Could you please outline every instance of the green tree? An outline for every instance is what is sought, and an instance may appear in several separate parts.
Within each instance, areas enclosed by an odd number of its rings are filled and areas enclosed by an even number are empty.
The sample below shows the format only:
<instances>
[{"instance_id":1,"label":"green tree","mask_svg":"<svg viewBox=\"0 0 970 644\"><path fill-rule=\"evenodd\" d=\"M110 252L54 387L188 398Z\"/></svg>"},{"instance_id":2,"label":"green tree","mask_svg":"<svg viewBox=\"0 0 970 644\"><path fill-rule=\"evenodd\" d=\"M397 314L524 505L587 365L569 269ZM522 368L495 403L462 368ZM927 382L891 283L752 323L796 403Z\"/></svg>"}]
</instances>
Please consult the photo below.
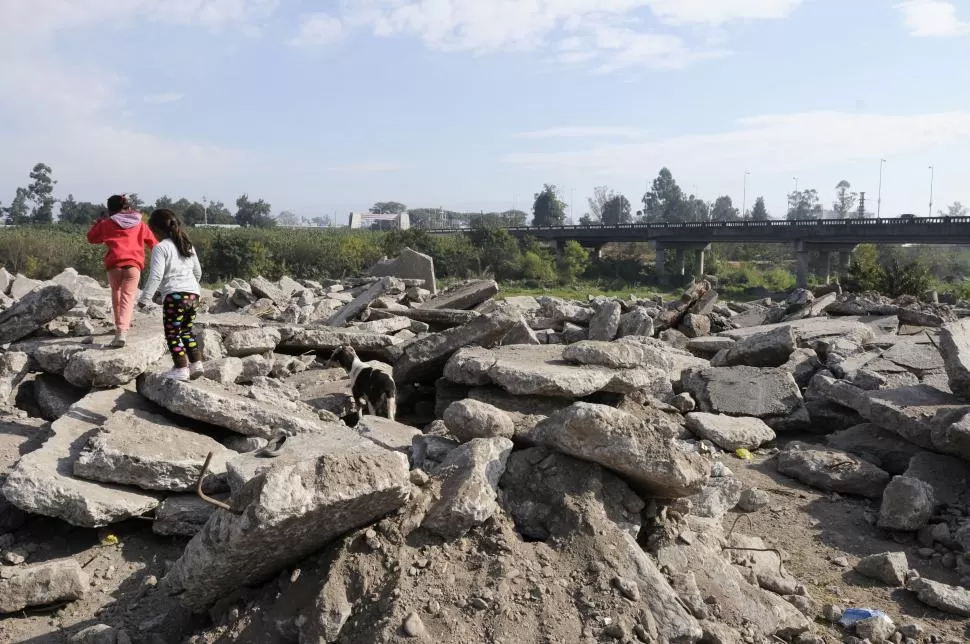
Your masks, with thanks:
<instances>
[{"instance_id":1,"label":"green tree","mask_svg":"<svg viewBox=\"0 0 970 644\"><path fill-rule=\"evenodd\" d=\"M237 223L235 218L226 206L220 200L215 202L210 202L204 215L209 224L230 225Z\"/></svg>"},{"instance_id":2,"label":"green tree","mask_svg":"<svg viewBox=\"0 0 970 644\"><path fill-rule=\"evenodd\" d=\"M788 220L815 220L821 218L823 213L823 209L816 190L811 189L798 192L798 190L789 194L789 211L787 217Z\"/></svg>"},{"instance_id":3,"label":"green tree","mask_svg":"<svg viewBox=\"0 0 970 644\"><path fill-rule=\"evenodd\" d=\"M653 182L651 190L646 193L642 200L644 205L643 216L644 221L652 223L664 222L673 223L686 221L688 206L683 192L674 179L670 170L664 166L660 171L657 177Z\"/></svg>"},{"instance_id":4,"label":"green tree","mask_svg":"<svg viewBox=\"0 0 970 644\"><path fill-rule=\"evenodd\" d=\"M523 254L521 258L521 272L524 279L540 283L547 283L555 280L556 274L553 262L548 256L530 251Z\"/></svg>"},{"instance_id":5,"label":"green tree","mask_svg":"<svg viewBox=\"0 0 970 644\"><path fill-rule=\"evenodd\" d=\"M581 246L578 241L572 240L567 241L559 258L558 264L560 279L561 283L571 283L575 282L577 278L589 269L591 262L588 251Z\"/></svg>"},{"instance_id":6,"label":"green tree","mask_svg":"<svg viewBox=\"0 0 970 644\"><path fill-rule=\"evenodd\" d=\"M879 291L882 285L884 275L882 267L879 262L878 251L874 245L864 244L858 246L852 255L852 260L849 270L843 279L844 287L853 292Z\"/></svg>"},{"instance_id":7,"label":"green tree","mask_svg":"<svg viewBox=\"0 0 970 644\"><path fill-rule=\"evenodd\" d=\"M848 181L843 179L836 185L836 199L833 203L833 209L838 219L844 219L852 217L857 201L857 193L850 191L851 185Z\"/></svg>"},{"instance_id":8,"label":"green tree","mask_svg":"<svg viewBox=\"0 0 970 644\"><path fill-rule=\"evenodd\" d=\"M918 296L929 290L931 283L931 275L926 265L919 259L903 264L894 256L886 265L882 267L883 275L880 292L894 298L904 295Z\"/></svg>"},{"instance_id":9,"label":"green tree","mask_svg":"<svg viewBox=\"0 0 970 644\"><path fill-rule=\"evenodd\" d=\"M100 205L88 202L76 202L73 194L69 194L67 198L60 202L60 206L59 221L66 224L81 225L90 225L98 219L104 207Z\"/></svg>"},{"instance_id":10,"label":"green tree","mask_svg":"<svg viewBox=\"0 0 970 644\"><path fill-rule=\"evenodd\" d=\"M946 211L940 210L939 213L940 216L957 217L966 217L970 214L970 210L959 201L957 201L947 207Z\"/></svg>"},{"instance_id":11,"label":"green tree","mask_svg":"<svg viewBox=\"0 0 970 644\"><path fill-rule=\"evenodd\" d=\"M249 227L266 228L274 226L276 222L270 215L272 210L270 204L266 203L262 198L254 202L249 199L248 195L244 194L237 199L236 203L237 207L236 220L240 226Z\"/></svg>"},{"instance_id":12,"label":"green tree","mask_svg":"<svg viewBox=\"0 0 970 644\"><path fill-rule=\"evenodd\" d=\"M39 162L33 168L29 176L32 182L27 189L27 195L33 206L31 213L31 222L37 224L49 224L53 222L54 212L54 206L57 202L53 195L54 186L57 182L51 178L52 169L45 164Z\"/></svg>"},{"instance_id":13,"label":"green tree","mask_svg":"<svg viewBox=\"0 0 970 644\"><path fill-rule=\"evenodd\" d=\"M127 195L130 206L133 210L144 212L145 207L146 205L143 199L136 193L132 193Z\"/></svg>"},{"instance_id":14,"label":"green tree","mask_svg":"<svg viewBox=\"0 0 970 644\"><path fill-rule=\"evenodd\" d=\"M710 220L710 214L711 206L705 201L692 194L684 201L683 213L681 221L688 222L705 222Z\"/></svg>"},{"instance_id":15,"label":"green tree","mask_svg":"<svg viewBox=\"0 0 970 644\"><path fill-rule=\"evenodd\" d=\"M583 215L580 219L581 225L593 225L603 222L603 212L607 205L617 194L605 186L598 186L594 188L594 196L588 199L589 212Z\"/></svg>"},{"instance_id":16,"label":"green tree","mask_svg":"<svg viewBox=\"0 0 970 644\"><path fill-rule=\"evenodd\" d=\"M536 227L561 226L565 221L565 203L560 200L556 186L551 184L545 184L543 190L539 193L535 194L535 199L533 209L533 218L532 225Z\"/></svg>"},{"instance_id":17,"label":"green tree","mask_svg":"<svg viewBox=\"0 0 970 644\"><path fill-rule=\"evenodd\" d=\"M764 197L759 196L756 201L754 206L750 214L750 219L753 221L769 221L770 216L766 208Z\"/></svg>"},{"instance_id":18,"label":"green tree","mask_svg":"<svg viewBox=\"0 0 970 644\"><path fill-rule=\"evenodd\" d=\"M734 207L731 196L721 196L716 199L713 206L710 217L712 221L741 221L741 216L740 211Z\"/></svg>"},{"instance_id":19,"label":"green tree","mask_svg":"<svg viewBox=\"0 0 970 644\"><path fill-rule=\"evenodd\" d=\"M9 223L15 225L23 225L30 222L30 212L28 204L28 189L22 187L18 187L14 198L7 210Z\"/></svg>"},{"instance_id":20,"label":"green tree","mask_svg":"<svg viewBox=\"0 0 970 644\"><path fill-rule=\"evenodd\" d=\"M285 226L300 226L301 221L298 215L288 210L284 210L279 213L276 218L278 224Z\"/></svg>"},{"instance_id":21,"label":"green tree","mask_svg":"<svg viewBox=\"0 0 970 644\"><path fill-rule=\"evenodd\" d=\"M191 202L187 205L180 203L184 200L180 200L176 204L183 208L180 214L184 223L191 226L196 226L205 222L206 218L206 208L203 204L196 202Z\"/></svg>"},{"instance_id":22,"label":"green tree","mask_svg":"<svg viewBox=\"0 0 970 644\"><path fill-rule=\"evenodd\" d=\"M499 280L513 278L518 270L521 258L521 254L518 242L509 232L499 227L486 225L474 225L467 234L474 248L478 249L480 269L485 270L491 270Z\"/></svg>"},{"instance_id":23,"label":"green tree","mask_svg":"<svg viewBox=\"0 0 970 644\"><path fill-rule=\"evenodd\" d=\"M613 225L631 223L632 221L631 205L628 199L622 195L615 194L604 204L601 215L601 220L604 225Z\"/></svg>"},{"instance_id":24,"label":"green tree","mask_svg":"<svg viewBox=\"0 0 970 644\"><path fill-rule=\"evenodd\" d=\"M374 214L394 214L399 215L407 211L407 206L402 203L394 201L389 201L387 202L377 202L370 208L370 212Z\"/></svg>"}]
</instances>

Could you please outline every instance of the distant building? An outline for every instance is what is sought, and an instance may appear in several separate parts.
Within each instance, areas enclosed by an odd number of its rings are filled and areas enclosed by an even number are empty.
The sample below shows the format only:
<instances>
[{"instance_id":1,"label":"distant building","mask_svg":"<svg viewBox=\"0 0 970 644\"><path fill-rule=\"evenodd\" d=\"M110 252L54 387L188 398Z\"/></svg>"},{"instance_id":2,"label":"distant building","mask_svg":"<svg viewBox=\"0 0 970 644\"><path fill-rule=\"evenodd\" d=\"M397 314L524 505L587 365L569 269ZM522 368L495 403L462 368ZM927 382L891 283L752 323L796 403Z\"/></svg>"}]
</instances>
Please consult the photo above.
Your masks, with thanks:
<instances>
[{"instance_id":1,"label":"distant building","mask_svg":"<svg viewBox=\"0 0 970 644\"><path fill-rule=\"evenodd\" d=\"M408 230L410 226L409 212L398 214L390 213L350 212L349 227L353 229L370 228L375 222L388 222L388 226L402 230Z\"/></svg>"}]
</instances>

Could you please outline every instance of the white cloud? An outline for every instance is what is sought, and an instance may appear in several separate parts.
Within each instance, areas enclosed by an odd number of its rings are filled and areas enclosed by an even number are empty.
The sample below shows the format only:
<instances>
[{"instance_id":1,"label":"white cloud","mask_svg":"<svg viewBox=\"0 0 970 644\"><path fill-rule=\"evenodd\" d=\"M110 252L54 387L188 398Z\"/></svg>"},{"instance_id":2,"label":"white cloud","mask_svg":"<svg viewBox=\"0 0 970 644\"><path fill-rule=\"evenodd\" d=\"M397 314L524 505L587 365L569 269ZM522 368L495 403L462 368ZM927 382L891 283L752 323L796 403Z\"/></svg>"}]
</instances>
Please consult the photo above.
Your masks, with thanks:
<instances>
[{"instance_id":1,"label":"white cloud","mask_svg":"<svg viewBox=\"0 0 970 644\"><path fill-rule=\"evenodd\" d=\"M326 13L317 13L304 16L297 34L287 42L292 46L301 47L308 47L328 45L340 40L344 34L343 22L338 18Z\"/></svg>"},{"instance_id":2,"label":"white cloud","mask_svg":"<svg viewBox=\"0 0 970 644\"><path fill-rule=\"evenodd\" d=\"M517 138L530 139L565 138L639 138L644 137L648 134L648 130L631 127L596 127L571 126L567 127L551 128L533 131L517 133L513 136Z\"/></svg>"},{"instance_id":3,"label":"white cloud","mask_svg":"<svg viewBox=\"0 0 970 644\"><path fill-rule=\"evenodd\" d=\"M176 92L169 92L167 93L162 93L147 95L143 97L143 102L151 104L159 104L177 102L184 98L184 94Z\"/></svg>"},{"instance_id":4,"label":"white cloud","mask_svg":"<svg viewBox=\"0 0 970 644\"><path fill-rule=\"evenodd\" d=\"M953 37L970 35L970 24L959 19L956 4L942 0L905 0L895 6L902 12L905 25L910 31L912 35L920 37Z\"/></svg>"},{"instance_id":5,"label":"white cloud","mask_svg":"<svg viewBox=\"0 0 970 644\"><path fill-rule=\"evenodd\" d=\"M408 36L420 38L429 47L446 51L468 51L479 53L553 50L552 60L566 64L588 63L604 72L635 67L678 69L704 59L726 55L726 51L694 50L681 36L642 29L642 18L650 11L660 23L672 25L700 24L715 27L735 20L776 19L787 17L803 0L488 0L343 0L344 21L352 26L368 29L378 36Z\"/></svg>"},{"instance_id":6,"label":"white cloud","mask_svg":"<svg viewBox=\"0 0 970 644\"><path fill-rule=\"evenodd\" d=\"M513 165L541 169L570 169L622 176L638 176L644 167L715 168L727 164L765 173L802 169L912 153L939 145L970 140L970 112L952 112L906 116L827 112L809 112L796 114L758 116L740 120L735 128L724 132L649 138L623 144L600 144L563 152L519 152L508 155L504 161Z\"/></svg>"}]
</instances>

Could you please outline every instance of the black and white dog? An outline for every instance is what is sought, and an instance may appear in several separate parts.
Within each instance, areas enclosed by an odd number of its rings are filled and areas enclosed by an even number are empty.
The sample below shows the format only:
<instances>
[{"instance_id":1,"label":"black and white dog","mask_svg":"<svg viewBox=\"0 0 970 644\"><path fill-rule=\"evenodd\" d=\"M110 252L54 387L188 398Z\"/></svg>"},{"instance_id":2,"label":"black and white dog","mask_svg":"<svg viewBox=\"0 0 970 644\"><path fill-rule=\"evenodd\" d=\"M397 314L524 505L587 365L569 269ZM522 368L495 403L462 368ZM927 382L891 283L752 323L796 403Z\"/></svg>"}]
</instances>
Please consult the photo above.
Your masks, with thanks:
<instances>
[{"instance_id":1,"label":"black and white dog","mask_svg":"<svg viewBox=\"0 0 970 644\"><path fill-rule=\"evenodd\" d=\"M392 376L377 368L369 366L361 361L351 347L343 346L336 349L331 357L330 362L337 361L349 375L351 383L351 389L354 400L363 412L372 415L382 416L391 420L395 420L396 412L396 386Z\"/></svg>"}]
</instances>

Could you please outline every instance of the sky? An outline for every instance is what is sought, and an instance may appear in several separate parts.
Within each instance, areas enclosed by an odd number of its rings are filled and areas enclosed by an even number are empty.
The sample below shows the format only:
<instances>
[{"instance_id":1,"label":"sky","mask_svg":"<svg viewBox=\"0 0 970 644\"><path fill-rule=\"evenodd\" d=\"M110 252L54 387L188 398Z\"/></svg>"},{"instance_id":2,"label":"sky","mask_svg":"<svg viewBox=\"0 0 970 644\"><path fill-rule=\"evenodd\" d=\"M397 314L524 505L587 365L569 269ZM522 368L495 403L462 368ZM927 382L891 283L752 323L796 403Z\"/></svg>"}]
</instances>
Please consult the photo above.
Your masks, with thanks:
<instances>
[{"instance_id":1,"label":"sky","mask_svg":"<svg viewBox=\"0 0 970 644\"><path fill-rule=\"evenodd\" d=\"M815 187L828 208L842 178L867 195L868 208L875 212L882 166L882 215L928 214L932 164L934 212L957 200L970 202L970 0L0 0L0 202L8 204L37 161L52 166L58 196L101 202L115 192L232 202L243 192L307 218L328 214L343 224L348 214L382 200L465 211L528 209L545 183L555 184L577 220L597 185L624 193L636 206L660 168L667 165L683 188L707 200L729 194L739 207L763 194L771 215L784 216L788 191Z\"/></svg>"}]
</instances>

